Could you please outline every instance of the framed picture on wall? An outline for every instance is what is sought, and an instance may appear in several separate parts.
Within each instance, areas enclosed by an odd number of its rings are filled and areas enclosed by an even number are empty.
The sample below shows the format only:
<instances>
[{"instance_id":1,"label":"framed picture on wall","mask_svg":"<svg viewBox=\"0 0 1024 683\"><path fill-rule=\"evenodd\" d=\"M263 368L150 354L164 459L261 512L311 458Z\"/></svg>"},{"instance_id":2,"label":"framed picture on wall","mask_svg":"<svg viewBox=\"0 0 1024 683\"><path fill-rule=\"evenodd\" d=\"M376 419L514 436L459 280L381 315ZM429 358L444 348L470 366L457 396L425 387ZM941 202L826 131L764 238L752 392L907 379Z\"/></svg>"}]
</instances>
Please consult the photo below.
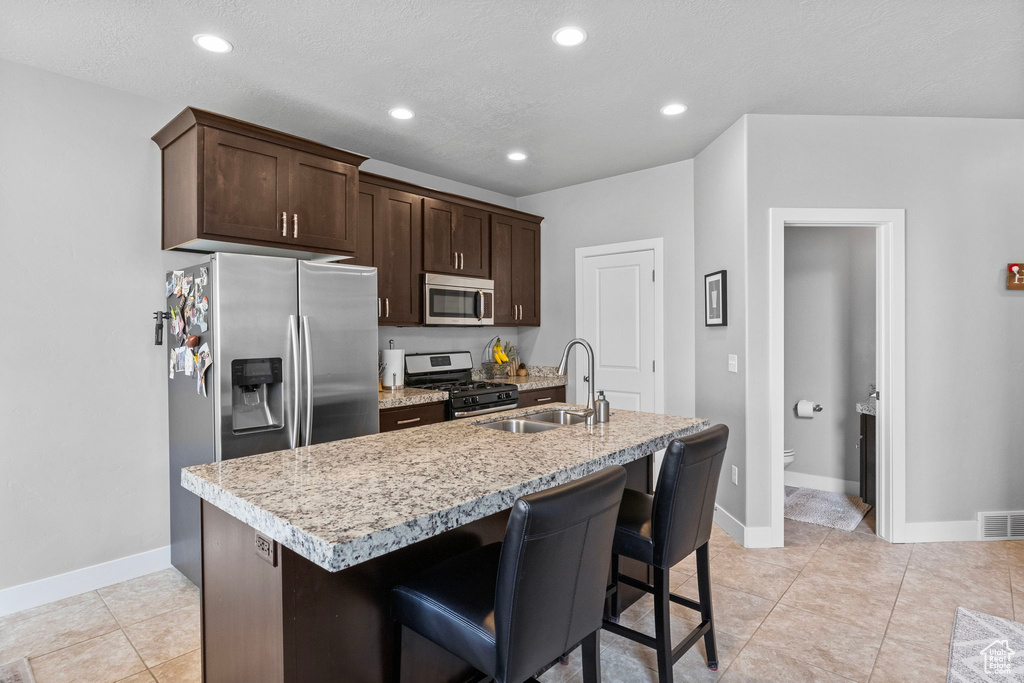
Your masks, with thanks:
<instances>
[{"instance_id":1,"label":"framed picture on wall","mask_svg":"<svg viewBox=\"0 0 1024 683\"><path fill-rule=\"evenodd\" d=\"M705 326L727 326L727 270L721 270L716 272L705 275Z\"/></svg>"}]
</instances>

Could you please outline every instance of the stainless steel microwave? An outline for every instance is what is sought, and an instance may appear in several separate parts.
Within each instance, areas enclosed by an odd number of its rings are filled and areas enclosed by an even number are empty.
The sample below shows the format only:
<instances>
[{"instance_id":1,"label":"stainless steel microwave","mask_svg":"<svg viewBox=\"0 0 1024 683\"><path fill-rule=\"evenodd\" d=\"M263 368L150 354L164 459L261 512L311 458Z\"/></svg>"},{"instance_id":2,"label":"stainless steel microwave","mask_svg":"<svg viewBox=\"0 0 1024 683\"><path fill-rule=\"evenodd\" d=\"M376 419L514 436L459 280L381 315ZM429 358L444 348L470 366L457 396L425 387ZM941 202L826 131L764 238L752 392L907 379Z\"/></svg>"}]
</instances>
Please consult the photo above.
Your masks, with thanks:
<instances>
[{"instance_id":1,"label":"stainless steel microwave","mask_svg":"<svg viewBox=\"0 0 1024 683\"><path fill-rule=\"evenodd\" d=\"M494 284L492 280L428 273L424 274L424 325L459 325L478 326L494 324Z\"/></svg>"}]
</instances>

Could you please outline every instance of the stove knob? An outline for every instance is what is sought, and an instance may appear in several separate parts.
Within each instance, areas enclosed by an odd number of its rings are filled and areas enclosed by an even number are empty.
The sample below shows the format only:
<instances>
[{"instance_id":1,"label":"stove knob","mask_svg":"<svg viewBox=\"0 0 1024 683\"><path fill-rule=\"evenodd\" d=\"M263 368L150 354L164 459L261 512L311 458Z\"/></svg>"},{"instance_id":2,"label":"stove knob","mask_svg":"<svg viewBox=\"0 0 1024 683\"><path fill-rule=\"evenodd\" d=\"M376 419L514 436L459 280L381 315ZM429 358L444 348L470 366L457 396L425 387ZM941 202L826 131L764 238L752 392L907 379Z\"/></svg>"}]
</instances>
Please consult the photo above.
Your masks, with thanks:
<instances>
[{"instance_id":1,"label":"stove knob","mask_svg":"<svg viewBox=\"0 0 1024 683\"><path fill-rule=\"evenodd\" d=\"M473 398L472 396L472 403L474 404L478 404L479 402L479 398L478 396L474 396Z\"/></svg>"}]
</instances>

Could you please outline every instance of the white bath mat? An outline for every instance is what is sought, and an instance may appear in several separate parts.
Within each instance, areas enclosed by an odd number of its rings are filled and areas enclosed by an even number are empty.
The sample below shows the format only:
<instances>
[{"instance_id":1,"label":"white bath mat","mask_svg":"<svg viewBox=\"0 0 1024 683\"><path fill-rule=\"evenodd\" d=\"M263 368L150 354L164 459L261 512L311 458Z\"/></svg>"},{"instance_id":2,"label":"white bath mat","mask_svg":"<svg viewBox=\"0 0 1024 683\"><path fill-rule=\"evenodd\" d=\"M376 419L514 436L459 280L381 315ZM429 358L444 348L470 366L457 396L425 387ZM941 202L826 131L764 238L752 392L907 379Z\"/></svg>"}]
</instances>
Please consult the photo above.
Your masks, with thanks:
<instances>
[{"instance_id":1,"label":"white bath mat","mask_svg":"<svg viewBox=\"0 0 1024 683\"><path fill-rule=\"evenodd\" d=\"M964 608L958 606L954 623L947 674L947 683L983 682L996 681L1003 683L1024 681L1024 624Z\"/></svg>"},{"instance_id":2,"label":"white bath mat","mask_svg":"<svg viewBox=\"0 0 1024 683\"><path fill-rule=\"evenodd\" d=\"M35 683L28 660L23 658L0 666L0 683Z\"/></svg>"},{"instance_id":3,"label":"white bath mat","mask_svg":"<svg viewBox=\"0 0 1024 683\"><path fill-rule=\"evenodd\" d=\"M797 521L810 523L846 531L854 531L871 507L862 501L859 497L801 487L795 492L785 497L785 517Z\"/></svg>"}]
</instances>

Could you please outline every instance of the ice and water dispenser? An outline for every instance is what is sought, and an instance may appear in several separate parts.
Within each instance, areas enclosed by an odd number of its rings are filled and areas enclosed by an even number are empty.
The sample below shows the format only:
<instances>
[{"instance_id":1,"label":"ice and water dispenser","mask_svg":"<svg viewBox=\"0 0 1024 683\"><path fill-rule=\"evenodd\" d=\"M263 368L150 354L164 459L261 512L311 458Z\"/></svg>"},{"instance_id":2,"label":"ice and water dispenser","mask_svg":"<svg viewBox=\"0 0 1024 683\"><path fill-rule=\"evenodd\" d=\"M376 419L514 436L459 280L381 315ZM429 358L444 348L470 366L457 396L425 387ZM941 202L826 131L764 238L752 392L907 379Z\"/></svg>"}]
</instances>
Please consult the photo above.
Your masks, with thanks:
<instances>
[{"instance_id":1,"label":"ice and water dispenser","mask_svg":"<svg viewBox=\"0 0 1024 683\"><path fill-rule=\"evenodd\" d=\"M279 429L284 426L284 414L281 358L257 358L231 360L232 388L232 432L241 433Z\"/></svg>"}]
</instances>

